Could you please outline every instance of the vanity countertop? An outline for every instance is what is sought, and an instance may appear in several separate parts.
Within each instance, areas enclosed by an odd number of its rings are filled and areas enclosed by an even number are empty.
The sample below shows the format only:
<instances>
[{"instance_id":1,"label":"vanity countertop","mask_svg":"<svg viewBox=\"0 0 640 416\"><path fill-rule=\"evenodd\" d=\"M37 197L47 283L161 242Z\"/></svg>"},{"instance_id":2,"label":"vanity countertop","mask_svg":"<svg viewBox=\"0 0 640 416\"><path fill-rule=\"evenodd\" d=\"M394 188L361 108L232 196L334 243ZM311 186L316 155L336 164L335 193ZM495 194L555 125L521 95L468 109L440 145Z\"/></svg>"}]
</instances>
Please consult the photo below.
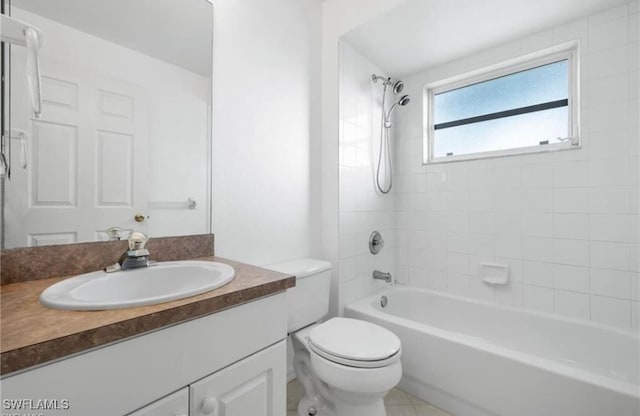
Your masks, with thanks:
<instances>
[{"instance_id":1,"label":"vanity countertop","mask_svg":"<svg viewBox=\"0 0 640 416\"><path fill-rule=\"evenodd\" d=\"M51 309L42 306L38 300L40 293L49 286L68 277L58 277L8 284L0 287L0 351L1 363L0 374L4 375L33 366L38 365L133 336L209 314L279 292L295 286L295 277L285 274L213 256L197 259L226 263L235 268L236 276L230 283L218 289L185 299L154 305L104 311L71 311Z\"/></svg>"}]
</instances>

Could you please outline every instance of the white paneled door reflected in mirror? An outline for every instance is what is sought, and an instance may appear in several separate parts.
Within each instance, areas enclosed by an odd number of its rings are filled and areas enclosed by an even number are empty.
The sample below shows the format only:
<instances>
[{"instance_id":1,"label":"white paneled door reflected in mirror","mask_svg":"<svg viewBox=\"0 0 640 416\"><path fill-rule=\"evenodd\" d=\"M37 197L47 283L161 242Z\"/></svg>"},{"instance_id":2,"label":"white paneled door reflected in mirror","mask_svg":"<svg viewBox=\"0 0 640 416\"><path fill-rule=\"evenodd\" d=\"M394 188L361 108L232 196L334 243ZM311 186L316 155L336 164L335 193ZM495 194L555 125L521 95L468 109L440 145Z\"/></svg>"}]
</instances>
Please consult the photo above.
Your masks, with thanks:
<instances>
[{"instance_id":1,"label":"white paneled door reflected in mirror","mask_svg":"<svg viewBox=\"0 0 640 416\"><path fill-rule=\"evenodd\" d=\"M31 107L27 76L27 49L14 44L3 57L3 67L8 75L4 87L3 150L11 170L2 171L3 248L108 240L122 236L133 229L155 236L187 235L210 232L210 187L212 4L207 0L141 0L134 2L123 0L12 0L8 8L5 0L5 14L35 27L42 33L43 41L38 56L41 86L42 114L36 118ZM119 233L109 232L116 226Z\"/></svg>"}]
</instances>

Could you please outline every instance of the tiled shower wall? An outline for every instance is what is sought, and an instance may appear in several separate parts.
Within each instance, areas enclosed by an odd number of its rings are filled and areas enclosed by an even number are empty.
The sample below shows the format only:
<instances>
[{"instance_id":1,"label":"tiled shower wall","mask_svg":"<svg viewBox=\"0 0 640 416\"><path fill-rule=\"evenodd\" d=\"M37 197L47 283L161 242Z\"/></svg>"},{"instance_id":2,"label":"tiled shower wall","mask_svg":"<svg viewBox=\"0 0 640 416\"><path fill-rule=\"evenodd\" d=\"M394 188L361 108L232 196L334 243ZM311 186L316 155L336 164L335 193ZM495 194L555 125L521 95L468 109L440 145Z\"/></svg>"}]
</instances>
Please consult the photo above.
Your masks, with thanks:
<instances>
[{"instance_id":1,"label":"tiled shower wall","mask_svg":"<svg viewBox=\"0 0 640 416\"><path fill-rule=\"evenodd\" d=\"M425 84L571 40L580 41L581 149L557 152L441 164L422 165L422 99L415 99L405 111L397 114L398 131L396 145L396 273L399 283L449 292L469 297L590 320L612 326L637 329L640 305L638 191L639 129L638 1L547 30L462 59L429 69L405 79L410 95L421 98ZM507 286L491 287L479 279L479 264L485 260L510 266L511 280Z\"/></svg>"},{"instance_id":2,"label":"tiled shower wall","mask_svg":"<svg viewBox=\"0 0 640 416\"><path fill-rule=\"evenodd\" d=\"M339 309L341 314L344 305L372 293L385 284L383 281L374 281L372 277L373 270L378 269L382 271L394 273L394 193L383 195L376 192L374 182L374 173L379 149L382 85L373 83L371 77L372 73L383 74L380 70L348 44L343 41L340 46L340 105L339 180L339 225L340 229L339 250ZM382 233L385 243L383 250L377 255L370 254L368 247L369 236L374 229Z\"/></svg>"}]
</instances>

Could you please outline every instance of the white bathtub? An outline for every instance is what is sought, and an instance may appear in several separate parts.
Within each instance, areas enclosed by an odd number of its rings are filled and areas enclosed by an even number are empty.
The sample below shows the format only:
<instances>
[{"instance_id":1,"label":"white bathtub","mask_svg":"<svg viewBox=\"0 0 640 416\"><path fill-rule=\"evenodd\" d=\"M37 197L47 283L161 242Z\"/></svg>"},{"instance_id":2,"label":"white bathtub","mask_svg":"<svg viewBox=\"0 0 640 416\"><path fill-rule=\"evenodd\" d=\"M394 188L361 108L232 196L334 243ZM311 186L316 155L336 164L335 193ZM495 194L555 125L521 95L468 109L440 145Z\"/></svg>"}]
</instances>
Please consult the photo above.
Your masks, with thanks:
<instances>
[{"instance_id":1,"label":"white bathtub","mask_svg":"<svg viewBox=\"0 0 640 416\"><path fill-rule=\"evenodd\" d=\"M640 416L640 390L639 383L640 361L639 336L632 333L582 321L475 301L415 288L395 287L347 306L344 315L377 323L395 332L402 341L402 356L403 376L400 388L459 416L492 415L513 416ZM387 307L380 307L383 294L388 300Z\"/></svg>"}]
</instances>

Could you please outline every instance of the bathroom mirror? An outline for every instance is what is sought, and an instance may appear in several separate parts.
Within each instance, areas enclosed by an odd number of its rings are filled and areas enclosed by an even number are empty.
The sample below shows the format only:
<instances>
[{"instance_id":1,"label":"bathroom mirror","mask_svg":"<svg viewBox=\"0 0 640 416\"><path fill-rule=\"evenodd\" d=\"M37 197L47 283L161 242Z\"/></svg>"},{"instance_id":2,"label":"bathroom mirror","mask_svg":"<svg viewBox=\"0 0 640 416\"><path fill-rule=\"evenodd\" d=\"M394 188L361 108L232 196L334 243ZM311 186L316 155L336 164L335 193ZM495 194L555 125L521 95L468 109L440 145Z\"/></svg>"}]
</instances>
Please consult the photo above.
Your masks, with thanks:
<instances>
[{"instance_id":1,"label":"bathroom mirror","mask_svg":"<svg viewBox=\"0 0 640 416\"><path fill-rule=\"evenodd\" d=\"M97 241L126 237L131 229L141 231L153 237L210 233L211 86L213 6L209 0L10 0L10 16L40 29L44 39L38 55L41 78L42 116L34 117L29 100L26 72L27 49L11 44L10 57L2 62L10 77L5 82L4 104L10 109L3 109L3 143L10 170L6 169L2 175L3 248Z\"/></svg>"}]
</instances>

